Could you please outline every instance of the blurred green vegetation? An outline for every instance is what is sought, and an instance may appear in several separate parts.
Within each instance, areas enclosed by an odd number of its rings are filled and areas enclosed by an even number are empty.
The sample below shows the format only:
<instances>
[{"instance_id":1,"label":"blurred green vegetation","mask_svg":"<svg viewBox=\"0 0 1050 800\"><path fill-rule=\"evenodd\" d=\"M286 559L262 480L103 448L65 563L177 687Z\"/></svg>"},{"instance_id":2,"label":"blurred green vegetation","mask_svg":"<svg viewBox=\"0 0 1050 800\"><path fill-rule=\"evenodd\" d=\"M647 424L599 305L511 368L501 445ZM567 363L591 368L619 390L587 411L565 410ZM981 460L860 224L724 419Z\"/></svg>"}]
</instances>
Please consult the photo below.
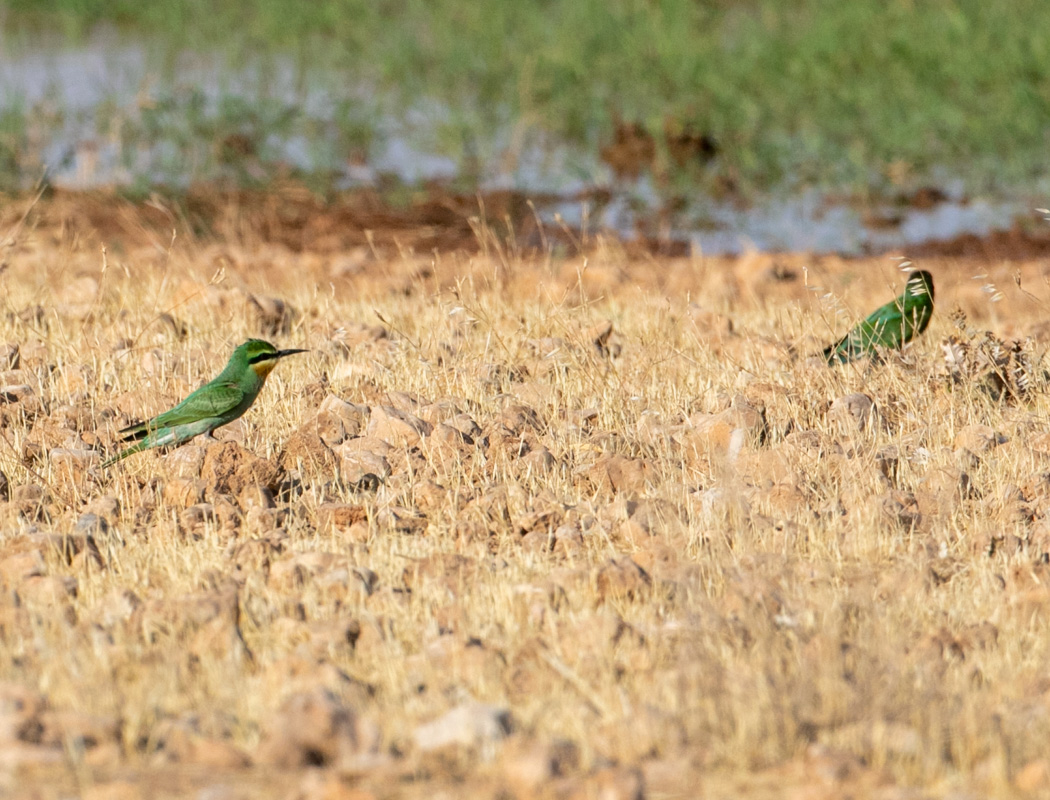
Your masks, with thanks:
<instances>
[{"instance_id":1,"label":"blurred green vegetation","mask_svg":"<svg viewBox=\"0 0 1050 800\"><path fill-rule=\"evenodd\" d=\"M8 37L42 30L75 40L105 23L169 42L173 50L221 50L235 59L276 52L293 58L305 70L343 71L355 85L364 81L404 103L423 97L471 110L463 135L484 138L484 127L514 119L595 150L611 137L616 117L641 124L657 135L669 120L713 136L721 147L720 164L743 186L783 183L878 186L895 162L910 174L923 176L938 167L978 188L1030 183L1047 175L1045 155L1050 138L1050 2L1017 0L1001 4L978 0L626 0L491 0L481 3L458 0L176 0L154 4L140 0L6 0Z\"/></svg>"}]
</instances>

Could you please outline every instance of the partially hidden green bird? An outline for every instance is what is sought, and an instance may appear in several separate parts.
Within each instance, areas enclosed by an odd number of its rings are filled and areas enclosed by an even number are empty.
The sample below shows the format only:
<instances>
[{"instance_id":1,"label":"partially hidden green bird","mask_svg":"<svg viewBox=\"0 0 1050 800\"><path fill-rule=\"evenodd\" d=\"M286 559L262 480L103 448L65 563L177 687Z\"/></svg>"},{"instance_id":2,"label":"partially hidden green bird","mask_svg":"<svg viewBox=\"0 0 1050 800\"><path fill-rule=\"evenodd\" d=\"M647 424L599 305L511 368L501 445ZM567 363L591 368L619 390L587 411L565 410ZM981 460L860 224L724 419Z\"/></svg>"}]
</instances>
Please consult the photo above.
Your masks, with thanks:
<instances>
[{"instance_id":1,"label":"partially hidden green bird","mask_svg":"<svg viewBox=\"0 0 1050 800\"><path fill-rule=\"evenodd\" d=\"M263 386L267 377L281 358L307 351L299 349L278 350L270 343L256 339L249 339L235 349L228 363L218 376L192 393L176 406L144 422L133 424L121 430L121 441L136 443L102 463L103 469L131 455L153 447L178 446L199 435L208 433L239 418L252 406Z\"/></svg>"},{"instance_id":2,"label":"partially hidden green bird","mask_svg":"<svg viewBox=\"0 0 1050 800\"><path fill-rule=\"evenodd\" d=\"M829 365L847 363L864 356L877 356L877 348L899 349L926 329L932 316L934 305L934 290L932 274L927 271L915 271L909 276L902 294L892 301L882 306L856 325L840 340L824 349L823 355Z\"/></svg>"}]
</instances>

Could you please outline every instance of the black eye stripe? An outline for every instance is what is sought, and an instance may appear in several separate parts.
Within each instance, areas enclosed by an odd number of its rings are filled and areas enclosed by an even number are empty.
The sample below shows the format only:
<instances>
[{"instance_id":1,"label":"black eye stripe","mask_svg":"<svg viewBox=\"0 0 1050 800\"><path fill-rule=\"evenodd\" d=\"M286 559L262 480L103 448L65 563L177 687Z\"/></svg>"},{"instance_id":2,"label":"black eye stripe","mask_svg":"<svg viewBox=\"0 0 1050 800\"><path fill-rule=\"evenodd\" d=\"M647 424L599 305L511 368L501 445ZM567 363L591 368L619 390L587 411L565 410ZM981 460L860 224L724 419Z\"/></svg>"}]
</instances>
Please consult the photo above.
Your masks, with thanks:
<instances>
[{"instance_id":1,"label":"black eye stripe","mask_svg":"<svg viewBox=\"0 0 1050 800\"><path fill-rule=\"evenodd\" d=\"M257 355L250 358L249 361L250 364L254 364L269 360L276 358L276 353L262 353Z\"/></svg>"}]
</instances>

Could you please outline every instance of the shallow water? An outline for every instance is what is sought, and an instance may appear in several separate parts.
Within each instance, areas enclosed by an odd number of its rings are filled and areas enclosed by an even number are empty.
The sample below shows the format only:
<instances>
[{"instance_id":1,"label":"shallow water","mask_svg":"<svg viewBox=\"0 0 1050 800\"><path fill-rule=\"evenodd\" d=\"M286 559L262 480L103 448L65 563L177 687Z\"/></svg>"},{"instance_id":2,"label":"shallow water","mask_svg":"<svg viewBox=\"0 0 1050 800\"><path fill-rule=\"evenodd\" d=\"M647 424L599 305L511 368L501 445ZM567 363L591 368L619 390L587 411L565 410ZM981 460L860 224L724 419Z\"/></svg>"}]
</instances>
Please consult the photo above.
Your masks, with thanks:
<instances>
[{"instance_id":1,"label":"shallow water","mask_svg":"<svg viewBox=\"0 0 1050 800\"><path fill-rule=\"evenodd\" d=\"M485 141L465 141L447 133L465 127L446 106L430 100L403 104L341 74L311 71L308 80L290 60L270 57L263 63L234 65L220 56L186 53L167 59L148 43L98 35L79 47L56 47L41 43L0 43L0 115L14 111L24 124L9 123L0 138L0 165L5 146L16 151L15 172L1 177L28 189L44 175L56 187L83 189L115 185L143 189L157 184L178 188L205 181L264 183L278 173L315 176L337 189L439 182L474 185L479 192L507 189L546 196L536 204L540 218L549 223L615 231L628 238L640 232L712 255L752 249L856 253L891 250L968 233L980 235L1007 228L1019 217L1033 217L1036 201L967 197L960 186L948 186L945 199L929 208L903 207L861 210L812 190L774 193L745 207L696 195L672 214L659 215L666 202L647 175L632 181L619 181L595 153L554 141L536 129L519 130L511 121L488 131ZM574 198L593 195L602 189L609 199L602 203Z\"/></svg>"}]
</instances>

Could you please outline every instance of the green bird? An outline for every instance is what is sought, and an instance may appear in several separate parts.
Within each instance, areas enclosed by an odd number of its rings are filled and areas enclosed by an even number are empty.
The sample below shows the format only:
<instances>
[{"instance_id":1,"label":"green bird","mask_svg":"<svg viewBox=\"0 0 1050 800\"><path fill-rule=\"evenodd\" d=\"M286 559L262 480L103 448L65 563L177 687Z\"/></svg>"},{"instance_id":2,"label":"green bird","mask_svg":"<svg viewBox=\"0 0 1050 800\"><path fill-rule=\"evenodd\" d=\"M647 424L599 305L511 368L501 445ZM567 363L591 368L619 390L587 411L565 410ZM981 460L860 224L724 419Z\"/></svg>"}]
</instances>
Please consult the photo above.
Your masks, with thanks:
<instances>
[{"instance_id":1,"label":"green bird","mask_svg":"<svg viewBox=\"0 0 1050 800\"><path fill-rule=\"evenodd\" d=\"M823 354L829 365L847 363L865 355L877 356L877 348L898 349L926 329L932 316L934 304L934 289L932 275L927 271L914 271L908 279L904 291L899 297L879 308L849 331L845 337L824 349Z\"/></svg>"},{"instance_id":2,"label":"green bird","mask_svg":"<svg viewBox=\"0 0 1050 800\"><path fill-rule=\"evenodd\" d=\"M270 343L256 339L249 339L235 349L228 363L217 377L192 393L176 406L147 421L131 425L121 430L122 442L135 441L133 445L102 463L103 469L131 455L153 447L178 446L199 435L208 433L242 416L254 402L262 388L267 377L279 360L290 355L307 351L299 349L278 350Z\"/></svg>"}]
</instances>

